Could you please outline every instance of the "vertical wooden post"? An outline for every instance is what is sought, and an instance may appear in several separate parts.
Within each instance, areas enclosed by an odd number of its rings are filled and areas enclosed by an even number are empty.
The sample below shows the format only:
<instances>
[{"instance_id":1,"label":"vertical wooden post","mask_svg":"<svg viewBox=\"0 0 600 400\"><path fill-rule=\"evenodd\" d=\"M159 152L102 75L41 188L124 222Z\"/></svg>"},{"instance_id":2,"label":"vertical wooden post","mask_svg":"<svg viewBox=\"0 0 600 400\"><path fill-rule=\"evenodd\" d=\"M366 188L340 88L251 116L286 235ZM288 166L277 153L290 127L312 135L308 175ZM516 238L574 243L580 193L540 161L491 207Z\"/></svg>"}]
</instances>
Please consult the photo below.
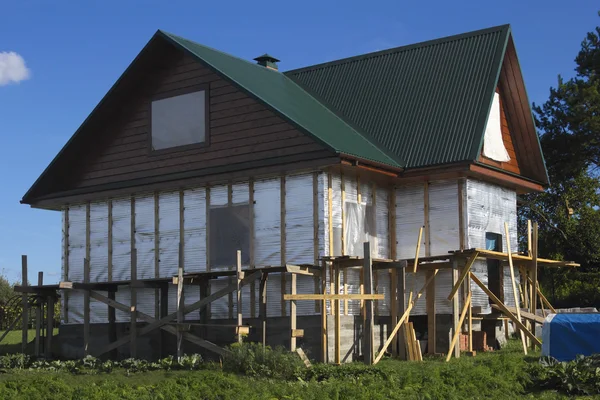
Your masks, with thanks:
<instances>
[{"instance_id":1,"label":"vertical wooden post","mask_svg":"<svg viewBox=\"0 0 600 400\"><path fill-rule=\"evenodd\" d=\"M328 359L328 345L327 322L327 315L326 300L323 300L321 306L321 362L326 363ZM321 263L321 273L322 285L321 290L322 294L326 294L327 289L326 286L327 262L323 260Z\"/></svg>"},{"instance_id":2,"label":"vertical wooden post","mask_svg":"<svg viewBox=\"0 0 600 400\"><path fill-rule=\"evenodd\" d=\"M460 329L459 323L460 313L459 300L459 296L455 295L452 300L453 320L453 335L457 333ZM458 263L455 257L452 261L452 285L453 287L457 284L459 274L458 267ZM457 340L453 348L448 349L450 354L453 350L455 358L460 358L460 341Z\"/></svg>"},{"instance_id":3,"label":"vertical wooden post","mask_svg":"<svg viewBox=\"0 0 600 400\"><path fill-rule=\"evenodd\" d=\"M340 324L341 326L340 315L341 315L340 308L341 304L339 299L334 301L336 305L335 308L335 344L335 363L340 365L341 361L340 346L341 342L340 335ZM338 264L334 260L334 279L335 283L334 290L334 294L340 294L340 272Z\"/></svg>"},{"instance_id":4,"label":"vertical wooden post","mask_svg":"<svg viewBox=\"0 0 600 400\"><path fill-rule=\"evenodd\" d=\"M342 239L341 247L342 251L342 255L347 255L346 236L346 228L347 228L345 204L346 195L345 190L345 178L343 174L344 173L340 173L341 187L341 207L342 229L341 237ZM347 269L345 268L342 273L343 273L343 293L347 294L348 290L347 279ZM344 315L348 315L348 300L344 300ZM336 302L340 307L341 302ZM338 280L338 288L340 283ZM338 291L339 294L339 288Z\"/></svg>"},{"instance_id":5,"label":"vertical wooden post","mask_svg":"<svg viewBox=\"0 0 600 400\"><path fill-rule=\"evenodd\" d=\"M280 246L281 266L285 266L287 261L286 252L286 180L285 176L281 176L280 181ZM280 299L281 305L281 316L286 316L286 302L283 297L286 292L286 273L282 271L281 276L281 295Z\"/></svg>"},{"instance_id":6,"label":"vertical wooden post","mask_svg":"<svg viewBox=\"0 0 600 400\"><path fill-rule=\"evenodd\" d=\"M109 322L108 330L109 342L114 342L117 340L116 319L116 311L114 307L108 306L108 324ZM118 355L117 349L113 349L110 354L110 359L116 360ZM108 294L108 298L114 302L116 298L116 295L114 291L110 291Z\"/></svg>"},{"instance_id":7,"label":"vertical wooden post","mask_svg":"<svg viewBox=\"0 0 600 400\"><path fill-rule=\"evenodd\" d=\"M436 292L435 287L435 276L434 271L426 271L426 280L432 279L426 288L426 305L428 333L428 354L436 354L436 318L435 295Z\"/></svg>"},{"instance_id":8,"label":"vertical wooden post","mask_svg":"<svg viewBox=\"0 0 600 400\"><path fill-rule=\"evenodd\" d=\"M209 283L208 279L202 279L199 286L200 294L200 298L203 299L209 296ZM209 321L208 305L207 305L199 309L200 315L200 322L206 325ZM201 330L204 338L206 338L208 334L208 326L203 326ZM168 315L168 310L165 311L165 316Z\"/></svg>"},{"instance_id":9,"label":"vertical wooden post","mask_svg":"<svg viewBox=\"0 0 600 400\"><path fill-rule=\"evenodd\" d=\"M471 304L469 304L468 313L468 349L471 354L472 354L473 350L473 341L472 318L472 302L471 300ZM471 280L468 276L465 281L467 286L467 290L468 296L472 299L472 295Z\"/></svg>"},{"instance_id":10,"label":"vertical wooden post","mask_svg":"<svg viewBox=\"0 0 600 400\"><path fill-rule=\"evenodd\" d=\"M396 192L394 187L391 187L388 193L388 234L389 252L391 260L396 260ZM399 301L400 296L404 296L403 288L400 292L398 285L398 269L395 267L390 270L390 277L391 307L390 311L391 321L391 329L393 329L397 324L400 315L398 311ZM391 344L392 348L391 350L393 355L397 357L400 356L400 350L398 346L399 342L397 338L402 335L397 335Z\"/></svg>"},{"instance_id":11,"label":"vertical wooden post","mask_svg":"<svg viewBox=\"0 0 600 400\"><path fill-rule=\"evenodd\" d=\"M36 326L35 349L34 353L36 357L40 356L41 341L41 337L42 321L43 317L42 313L43 309L43 303L38 296L38 303L36 307ZM43 272L39 271L38 274L38 280L37 284L40 288L43 284Z\"/></svg>"},{"instance_id":12,"label":"vertical wooden post","mask_svg":"<svg viewBox=\"0 0 600 400\"><path fill-rule=\"evenodd\" d=\"M83 294L84 298L83 312L84 322L83 330L84 346L84 356L89 355L90 323L90 291L86 289ZM84 259L84 264L83 283L89 283L90 279L90 263L89 259Z\"/></svg>"},{"instance_id":13,"label":"vertical wooden post","mask_svg":"<svg viewBox=\"0 0 600 400\"><path fill-rule=\"evenodd\" d=\"M290 351L295 352L296 350L296 338L295 333L297 326L297 322L296 315L297 307L296 300L290 300L290 329L291 334L290 341ZM294 295L297 293L297 274L293 273L291 275L291 294Z\"/></svg>"},{"instance_id":14,"label":"vertical wooden post","mask_svg":"<svg viewBox=\"0 0 600 400\"><path fill-rule=\"evenodd\" d=\"M405 292L406 288L405 277L406 266L407 264L406 260L403 260L400 267L397 270L397 288L398 294L397 299L398 303L396 321L398 321L404 313L406 309L406 305ZM402 359L407 359L406 346L404 334L397 333L396 340L398 344L398 356Z\"/></svg>"},{"instance_id":15,"label":"vertical wooden post","mask_svg":"<svg viewBox=\"0 0 600 400\"><path fill-rule=\"evenodd\" d=\"M514 300L515 304L516 314L518 321L521 322L521 308L517 291L513 265L512 258L510 239L508 223L505 222L504 226L505 228L506 248L508 256L509 265L513 295ZM520 333L523 347L524 353L527 356L527 349L526 338L525 334L522 329Z\"/></svg>"},{"instance_id":16,"label":"vertical wooden post","mask_svg":"<svg viewBox=\"0 0 600 400\"><path fill-rule=\"evenodd\" d=\"M46 346L45 350L46 354L46 358L48 359L52 358L52 342L54 326L54 318L55 296L47 296L47 325Z\"/></svg>"},{"instance_id":17,"label":"vertical wooden post","mask_svg":"<svg viewBox=\"0 0 600 400\"><path fill-rule=\"evenodd\" d=\"M211 244L210 236L211 238L210 223L211 194L211 189L209 185L206 188L206 239L206 271L211 271L211 250L210 252ZM205 309L207 316L210 320L211 314L211 310L212 304L208 304ZM208 288L207 295L211 290L210 280L207 284Z\"/></svg>"},{"instance_id":18,"label":"vertical wooden post","mask_svg":"<svg viewBox=\"0 0 600 400\"><path fill-rule=\"evenodd\" d=\"M182 247L180 243L179 250L179 259L178 274L177 297L177 321L178 325L177 334L177 357L180 361L183 354L182 341L183 343L183 328L184 316L183 312L184 304L184 289L182 253Z\"/></svg>"},{"instance_id":19,"label":"vertical wooden post","mask_svg":"<svg viewBox=\"0 0 600 400\"><path fill-rule=\"evenodd\" d=\"M312 198L313 206L313 264L318 267L319 264L319 217L318 186L319 172L313 172L313 200ZM314 293L320 293L320 277L314 276ZM320 310L321 302L315 300L315 311L317 314Z\"/></svg>"},{"instance_id":20,"label":"vertical wooden post","mask_svg":"<svg viewBox=\"0 0 600 400\"><path fill-rule=\"evenodd\" d=\"M241 254L241 250L237 250L236 257L236 270L237 284L236 295L237 317L238 343L243 343L243 336L241 332L242 322L243 324L242 305L241 280L242 275Z\"/></svg>"},{"instance_id":21,"label":"vertical wooden post","mask_svg":"<svg viewBox=\"0 0 600 400\"><path fill-rule=\"evenodd\" d=\"M532 294L533 292L532 300L530 306L530 312L535 315L536 313L537 305L538 269L537 263L538 253L538 224L536 221L533 225L532 257L532 261L531 268L532 276L531 278L533 283L531 289ZM532 331L535 336L535 322L532 322ZM535 347L535 345L532 340L532 346ZM526 284L528 283L526 280Z\"/></svg>"},{"instance_id":22,"label":"vertical wooden post","mask_svg":"<svg viewBox=\"0 0 600 400\"><path fill-rule=\"evenodd\" d=\"M69 209L67 206L65 209L64 222L63 231L64 229L64 235L63 254L64 266L63 281L69 281L69 229ZM69 319L68 300L68 291L63 290L61 302L62 302L62 310L64 314L63 319L67 323Z\"/></svg>"},{"instance_id":23,"label":"vertical wooden post","mask_svg":"<svg viewBox=\"0 0 600 400\"><path fill-rule=\"evenodd\" d=\"M397 285L398 283L397 272L396 268L392 268L390 272L390 313L391 323L389 329L393 329L396 325L398 320L398 297L399 295ZM393 340L391 344L391 352L393 356L398 356L398 340Z\"/></svg>"},{"instance_id":24,"label":"vertical wooden post","mask_svg":"<svg viewBox=\"0 0 600 400\"><path fill-rule=\"evenodd\" d=\"M160 200L159 193L155 191L154 196L154 266L155 274L154 274L156 278L160 277L160 219L159 214ZM160 306L159 302L155 301L155 319L160 315ZM155 288L155 299L158 298L159 290ZM181 218L182 210L181 205L182 201L180 197L180 220ZM161 330L160 335L163 336L163 330ZM180 223L180 231L181 233L182 227Z\"/></svg>"},{"instance_id":25,"label":"vertical wooden post","mask_svg":"<svg viewBox=\"0 0 600 400\"><path fill-rule=\"evenodd\" d=\"M465 182L463 177L458 180L458 207L459 229L459 249L464 251L465 247L465 241L466 237L465 232L466 231L464 213L464 187Z\"/></svg>"},{"instance_id":26,"label":"vertical wooden post","mask_svg":"<svg viewBox=\"0 0 600 400\"><path fill-rule=\"evenodd\" d=\"M364 346L363 348L364 362L368 365L373 365L374 350L373 346L374 338L374 317L373 300L365 300L365 312L366 316L365 320L365 324L363 332L363 342ZM370 247L370 242L364 242L364 263L363 265L364 273L365 294L373 294L373 272Z\"/></svg>"},{"instance_id":27,"label":"vertical wooden post","mask_svg":"<svg viewBox=\"0 0 600 400\"><path fill-rule=\"evenodd\" d=\"M233 319L234 318L233 307L233 292L229 292L231 293L228 293L228 315L229 319ZM232 207L233 203L232 198L232 184L230 183L229 182L227 191L228 193L228 207ZM229 285L230 283L231 285L234 281L232 276L227 277ZM236 267L234 265L231 265L227 268L231 270L233 269L234 271Z\"/></svg>"},{"instance_id":28,"label":"vertical wooden post","mask_svg":"<svg viewBox=\"0 0 600 400\"><path fill-rule=\"evenodd\" d=\"M131 286L131 298L130 331L131 338L130 347L130 357L135 358L137 357L137 289L133 286ZM131 256L131 282L135 282L137 279L137 249L133 249Z\"/></svg>"},{"instance_id":29,"label":"vertical wooden post","mask_svg":"<svg viewBox=\"0 0 600 400\"><path fill-rule=\"evenodd\" d=\"M250 177L249 184L249 235L250 233L249 242L249 268L251 269L255 268L255 227L254 204L254 179ZM254 279L250 284L250 317L255 319L256 315L256 287Z\"/></svg>"},{"instance_id":30,"label":"vertical wooden post","mask_svg":"<svg viewBox=\"0 0 600 400\"><path fill-rule=\"evenodd\" d=\"M259 285L260 297L260 302L259 313L261 321L261 330L263 350L266 346L266 338L267 330L266 332L267 324L267 285L268 275L265 271L261 274L260 287Z\"/></svg>"}]
</instances>

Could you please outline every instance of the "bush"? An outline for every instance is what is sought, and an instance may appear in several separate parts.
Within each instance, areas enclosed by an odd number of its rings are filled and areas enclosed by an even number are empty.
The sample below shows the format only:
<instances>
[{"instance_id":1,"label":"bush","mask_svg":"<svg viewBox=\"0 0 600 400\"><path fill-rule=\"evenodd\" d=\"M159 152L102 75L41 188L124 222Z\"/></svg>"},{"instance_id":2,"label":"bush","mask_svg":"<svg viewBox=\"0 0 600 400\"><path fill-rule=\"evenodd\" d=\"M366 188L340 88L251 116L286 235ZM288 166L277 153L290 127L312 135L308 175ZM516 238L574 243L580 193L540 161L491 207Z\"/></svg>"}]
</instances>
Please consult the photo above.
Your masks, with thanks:
<instances>
[{"instance_id":1,"label":"bush","mask_svg":"<svg viewBox=\"0 0 600 400\"><path fill-rule=\"evenodd\" d=\"M273 349L268 346L263 349L262 345L255 343L244 343L240 344L236 343L229 347L231 353L224 358L223 363L223 371L241 374L253 377L261 377L274 378L288 380L297 380L306 368L303 363L297 355L288 351L281 347Z\"/></svg>"},{"instance_id":2,"label":"bush","mask_svg":"<svg viewBox=\"0 0 600 400\"><path fill-rule=\"evenodd\" d=\"M560 362L550 357L543 357L538 365L532 364L528 370L532 384L536 388L543 389L556 390L571 395L591 395L600 394L600 353L589 357L579 356L574 360L569 362Z\"/></svg>"}]
</instances>

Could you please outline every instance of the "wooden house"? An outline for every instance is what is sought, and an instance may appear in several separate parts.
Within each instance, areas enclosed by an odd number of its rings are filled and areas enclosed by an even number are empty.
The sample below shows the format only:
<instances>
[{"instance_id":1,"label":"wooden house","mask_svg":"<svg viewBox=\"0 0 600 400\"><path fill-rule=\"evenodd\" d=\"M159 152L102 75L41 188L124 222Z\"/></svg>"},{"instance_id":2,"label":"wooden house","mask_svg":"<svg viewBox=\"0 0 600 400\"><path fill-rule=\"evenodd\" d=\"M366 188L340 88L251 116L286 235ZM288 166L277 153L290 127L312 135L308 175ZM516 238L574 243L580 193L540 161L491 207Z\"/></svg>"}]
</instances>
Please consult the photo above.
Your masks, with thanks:
<instances>
[{"instance_id":1,"label":"wooden house","mask_svg":"<svg viewBox=\"0 0 600 400\"><path fill-rule=\"evenodd\" d=\"M345 268L335 289L325 262L344 256L363 257L363 242L369 242L372 259L398 260L414 258L420 230L423 226L420 257L445 256L451 251L478 248L505 251L504 222L509 222L512 249L517 249L517 194L543 190L548 179L510 28L506 25L282 72L278 70L278 60L266 53L250 62L160 30L156 33L22 199L22 203L63 213L62 281L92 285L98 293L138 312L138 324L131 324L127 308L115 309L81 291L62 289L61 349L64 355L77 356L104 347L135 330L137 354L152 357L169 352L176 345L158 334L143 334L146 323L177 311L178 286L170 283L181 265L185 281L182 304L193 304L233 283L238 249L243 270L271 268L268 280L243 286L239 304L233 292L185 315L185 322L204 342L192 342L186 352L198 351L197 344L233 342L238 303L244 323L250 325L250 340L260 340L262 313L267 344L290 344L290 312L297 314L298 344L333 360L330 338L327 351L320 333L331 330L331 302L307 301L291 304L282 296L293 293L364 292L362 272ZM453 284L452 270L441 270L423 302L416 303L411 315L415 318L429 314L429 327L434 327L438 351L447 351L453 311L447 297ZM374 292L385 295L375 303L376 325L384 342L396 303L390 269L376 269L373 278ZM482 282L511 305L509 271L495 260L477 260L471 268ZM342 358L353 356L354 334L363 301L343 299L340 304ZM483 316L492 312L487 295L475 286L472 303ZM124 357L133 353L129 346L112 346ZM425 282L426 271L416 274L417 287ZM413 286L412 276L406 275L406 288ZM292 265L307 273L293 273Z\"/></svg>"}]
</instances>

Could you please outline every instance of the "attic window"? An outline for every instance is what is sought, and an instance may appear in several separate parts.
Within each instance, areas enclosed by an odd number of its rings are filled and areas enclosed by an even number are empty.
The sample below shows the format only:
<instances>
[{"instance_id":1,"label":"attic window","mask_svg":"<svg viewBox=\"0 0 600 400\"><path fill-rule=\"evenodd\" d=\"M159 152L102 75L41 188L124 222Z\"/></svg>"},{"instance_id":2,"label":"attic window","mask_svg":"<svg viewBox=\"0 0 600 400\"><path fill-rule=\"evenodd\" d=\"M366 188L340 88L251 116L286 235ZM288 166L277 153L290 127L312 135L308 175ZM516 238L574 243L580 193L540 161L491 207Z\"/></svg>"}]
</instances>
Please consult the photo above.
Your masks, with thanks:
<instances>
[{"instance_id":1,"label":"attic window","mask_svg":"<svg viewBox=\"0 0 600 400\"><path fill-rule=\"evenodd\" d=\"M201 144L206 142L208 129L207 126L207 90L194 90L194 91L170 97L156 99L151 102L151 130L152 150L161 150L188 145Z\"/></svg>"},{"instance_id":2,"label":"attic window","mask_svg":"<svg viewBox=\"0 0 600 400\"><path fill-rule=\"evenodd\" d=\"M483 155L484 156L493 160L501 162L505 162L510 161L510 157L504 145L501 124L500 98L498 93L495 93L494 96L492 106L489 114L484 136Z\"/></svg>"}]
</instances>

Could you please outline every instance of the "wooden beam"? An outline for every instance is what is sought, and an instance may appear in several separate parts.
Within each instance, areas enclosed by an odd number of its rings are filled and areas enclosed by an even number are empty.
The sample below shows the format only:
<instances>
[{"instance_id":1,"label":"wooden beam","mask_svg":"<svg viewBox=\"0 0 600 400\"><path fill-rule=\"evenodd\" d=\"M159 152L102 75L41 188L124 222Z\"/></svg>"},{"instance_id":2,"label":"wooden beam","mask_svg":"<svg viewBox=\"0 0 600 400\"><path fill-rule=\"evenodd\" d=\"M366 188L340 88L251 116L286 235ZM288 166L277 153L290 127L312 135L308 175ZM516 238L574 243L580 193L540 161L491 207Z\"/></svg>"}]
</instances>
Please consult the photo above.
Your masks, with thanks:
<instances>
[{"instance_id":1,"label":"wooden beam","mask_svg":"<svg viewBox=\"0 0 600 400\"><path fill-rule=\"evenodd\" d=\"M540 325L544 323L544 318L531 313L525 310L521 310L520 313L521 317L530 321L535 322L540 324ZM507 309L514 314L516 313L516 308L514 307L506 306L506 310ZM498 306L494 304L493 303L492 308L499 310L501 310L499 306Z\"/></svg>"},{"instance_id":2,"label":"wooden beam","mask_svg":"<svg viewBox=\"0 0 600 400\"><path fill-rule=\"evenodd\" d=\"M229 319L233 319L234 318L233 307L233 292L228 293L228 303L227 301L228 309L228 315ZM232 190L232 185L230 181L227 186L227 206L231 208L233 203L232 198L233 195ZM229 275L228 280L229 284L232 284L234 281L231 275L230 277ZM235 269L235 266L231 266L227 268L230 269Z\"/></svg>"},{"instance_id":3,"label":"wooden beam","mask_svg":"<svg viewBox=\"0 0 600 400\"><path fill-rule=\"evenodd\" d=\"M130 347L130 357L135 358L137 357L137 314L138 316L137 307L137 289L133 285L130 289L131 293L130 323L130 334L131 338ZM131 254L131 276L133 282L137 279L137 249L134 249Z\"/></svg>"},{"instance_id":4,"label":"wooden beam","mask_svg":"<svg viewBox=\"0 0 600 400\"><path fill-rule=\"evenodd\" d=\"M313 204L313 223L312 221L313 229L313 265L319 265L319 212L318 189L318 185L319 173L314 171L312 175L313 191L313 196L312 200ZM321 281L320 277L316 276L314 278L314 293L319 293L320 281ZM315 301L315 313L320 313L320 302Z\"/></svg>"},{"instance_id":5,"label":"wooden beam","mask_svg":"<svg viewBox=\"0 0 600 400\"><path fill-rule=\"evenodd\" d=\"M36 307L36 333L34 347L34 353L36 357L40 357L41 353L40 354L41 342L41 334L43 314L43 304L40 300ZM43 273L41 270L38 274L38 281L37 283L38 287L43 286Z\"/></svg>"},{"instance_id":6,"label":"wooden beam","mask_svg":"<svg viewBox=\"0 0 600 400\"><path fill-rule=\"evenodd\" d=\"M342 239L342 255L347 255L346 236L346 221L345 202L346 198L345 187L345 178L343 174L344 173L340 173L341 183L341 207L342 229L341 235ZM343 293L346 294L348 293L347 275L347 271L345 269L343 272ZM344 315L348 315L348 300L344 300Z\"/></svg>"},{"instance_id":7,"label":"wooden beam","mask_svg":"<svg viewBox=\"0 0 600 400\"><path fill-rule=\"evenodd\" d=\"M335 351L334 361L337 365L341 363L341 357L340 353L341 339L340 335L341 327L340 314L341 316L341 308L340 299L336 297L335 304L336 304L335 308L334 319L335 317L334 330L335 337L334 346L334 353ZM334 261L334 277L333 279L335 283L334 295L340 296L340 271L338 267Z\"/></svg>"},{"instance_id":8,"label":"wooden beam","mask_svg":"<svg viewBox=\"0 0 600 400\"><path fill-rule=\"evenodd\" d=\"M538 251L538 224L536 221L533 225L533 231L532 252L531 256L532 256L531 268L533 285L532 291L532 300L530 306L530 312L535 315L538 301L537 296L538 291L536 290L538 286L538 267L537 263ZM533 321L532 327L532 331L535 332L535 321Z\"/></svg>"},{"instance_id":9,"label":"wooden beam","mask_svg":"<svg viewBox=\"0 0 600 400\"><path fill-rule=\"evenodd\" d=\"M237 250L236 255L236 265L237 277L236 281L237 287L236 294L237 316L237 326L239 327L243 326L242 317L243 319L242 310L242 294L241 287L242 273L241 250ZM243 343L243 335L239 332L237 337L238 343Z\"/></svg>"},{"instance_id":10,"label":"wooden beam","mask_svg":"<svg viewBox=\"0 0 600 400\"><path fill-rule=\"evenodd\" d=\"M453 333L460 332L459 311L460 313L459 304L459 300L458 296L454 295L451 300L452 302L452 308L453 326L452 324ZM452 273L452 281L453 287L460 287L459 282L458 283L459 278L458 263L456 259L451 260L453 264ZM454 346L449 347L448 353L453 353L456 358L460 358L460 348L459 343L455 343ZM463 269L467 269L466 265Z\"/></svg>"},{"instance_id":11,"label":"wooden beam","mask_svg":"<svg viewBox=\"0 0 600 400\"><path fill-rule=\"evenodd\" d=\"M29 319L28 308L28 298L27 294L23 293L21 297L22 303L22 340L21 351L23 354L27 354L28 332L28 325ZM24 287L28 286L27 256L22 254L22 286Z\"/></svg>"},{"instance_id":12,"label":"wooden beam","mask_svg":"<svg viewBox=\"0 0 600 400\"><path fill-rule=\"evenodd\" d=\"M47 333L46 338L46 349L45 347L46 354L46 358L48 359L52 358L53 353L52 350L53 342L54 318L55 296L47 296L47 325L46 329Z\"/></svg>"},{"instance_id":13,"label":"wooden beam","mask_svg":"<svg viewBox=\"0 0 600 400\"><path fill-rule=\"evenodd\" d=\"M374 319L373 300L365 300L365 323L363 331L363 343L364 345L363 350L364 362L368 365L373 365L374 349ZM373 270L371 260L370 242L365 242L363 246L364 254L364 281L365 293L363 296L373 295Z\"/></svg>"},{"instance_id":14,"label":"wooden beam","mask_svg":"<svg viewBox=\"0 0 600 400\"><path fill-rule=\"evenodd\" d=\"M259 314L261 321L261 331L263 350L266 346L266 339L267 317L267 287L268 273L261 273L259 289L260 293L260 301Z\"/></svg>"},{"instance_id":15,"label":"wooden beam","mask_svg":"<svg viewBox=\"0 0 600 400\"><path fill-rule=\"evenodd\" d=\"M108 200L108 224L107 228L108 232L108 248L107 271L108 277L107 279L109 282L113 280L113 220L113 204L112 200Z\"/></svg>"},{"instance_id":16,"label":"wooden beam","mask_svg":"<svg viewBox=\"0 0 600 400\"><path fill-rule=\"evenodd\" d=\"M83 331L84 346L83 347L84 353L84 357L90 354L90 350L89 346L90 336L90 300L89 291L84 291L83 295L84 299L83 310L83 316L84 320ZM88 283L90 279L90 263L89 259L84 259L83 275L83 279L84 283Z\"/></svg>"},{"instance_id":17,"label":"wooden beam","mask_svg":"<svg viewBox=\"0 0 600 400\"><path fill-rule=\"evenodd\" d=\"M464 213L464 194L465 182L464 178L458 178L458 207L459 229L459 249L464 251L465 247L465 241L466 237L465 233L466 231Z\"/></svg>"},{"instance_id":18,"label":"wooden beam","mask_svg":"<svg viewBox=\"0 0 600 400\"><path fill-rule=\"evenodd\" d=\"M505 234L507 250L512 287L514 300L516 308L516 316L520 323L521 320L520 311L519 296L517 292L515 276L514 275L514 270L511 251L510 237L508 223L504 223L505 230ZM527 355L527 345L524 331L520 334L523 346L524 354Z\"/></svg>"},{"instance_id":19,"label":"wooden beam","mask_svg":"<svg viewBox=\"0 0 600 400\"><path fill-rule=\"evenodd\" d=\"M388 235L389 255L391 259L396 259L396 203L395 188L391 187L388 192ZM398 270L395 268L390 268L390 297L391 303L390 308L391 326L395 326L399 317L398 308L398 298L405 295L403 291L399 293L398 286ZM394 356L399 356L398 340L394 340L392 343L392 347L391 351Z\"/></svg>"},{"instance_id":20,"label":"wooden beam","mask_svg":"<svg viewBox=\"0 0 600 400\"><path fill-rule=\"evenodd\" d=\"M283 297L285 301L299 301L310 300L314 301L331 300L337 300L335 301L344 300L385 300L385 294L368 294L363 294L298 294L287 294Z\"/></svg>"},{"instance_id":21,"label":"wooden beam","mask_svg":"<svg viewBox=\"0 0 600 400\"><path fill-rule=\"evenodd\" d=\"M62 256L64 261L64 271L63 280L68 282L69 278L69 239L69 207L65 207L64 224L63 228L64 232L64 237L63 252ZM67 324L69 320L68 301L68 293L64 292L62 297L62 301L63 307L62 313L64 313L64 320Z\"/></svg>"},{"instance_id":22,"label":"wooden beam","mask_svg":"<svg viewBox=\"0 0 600 400\"><path fill-rule=\"evenodd\" d=\"M210 228L210 218L211 196L211 189L209 185L206 188L206 245L206 271L211 271L211 259L210 250L211 246L210 235L211 237Z\"/></svg>"},{"instance_id":23,"label":"wooden beam","mask_svg":"<svg viewBox=\"0 0 600 400\"><path fill-rule=\"evenodd\" d=\"M396 287L397 291L397 313L394 326L398 324L399 319L406 310L406 301L405 294L406 284L405 280L406 261L404 261L402 267L395 269L397 273L397 283ZM405 343L405 339L404 335L397 335L397 338L393 341L397 342L398 350L398 356L402 359L406 359L407 356ZM410 303L411 298L407 301Z\"/></svg>"},{"instance_id":24,"label":"wooden beam","mask_svg":"<svg viewBox=\"0 0 600 400\"><path fill-rule=\"evenodd\" d=\"M327 320L327 300L323 299L321 303L321 362L325 364L328 360L328 343ZM322 281L321 294L327 294L326 280L327 270L327 262L322 259L321 264L322 275L321 277Z\"/></svg>"},{"instance_id":25,"label":"wooden beam","mask_svg":"<svg viewBox=\"0 0 600 400\"><path fill-rule=\"evenodd\" d=\"M115 308L107 305L108 310L108 334L109 342L113 342L117 340L116 317ZM108 292L108 297L111 301L115 301L115 292ZM118 356L116 349L110 356L111 359L116 360Z\"/></svg>"},{"instance_id":26,"label":"wooden beam","mask_svg":"<svg viewBox=\"0 0 600 400\"><path fill-rule=\"evenodd\" d=\"M177 296L177 320L178 324L183 324L184 320L184 316L183 311L185 307L184 292L184 287L183 274L184 272L182 256L182 246L180 242L179 247L179 255L178 259L179 263L178 268L178 273ZM183 333L180 329L177 332L177 357L179 361L183 355L183 350L182 346L183 338Z\"/></svg>"},{"instance_id":27,"label":"wooden beam","mask_svg":"<svg viewBox=\"0 0 600 400\"><path fill-rule=\"evenodd\" d=\"M280 182L280 247L281 265L285 265L287 261L286 252L286 177L281 175ZM286 316L286 304L284 298L286 291L286 274L281 272L281 282L280 286L281 290L281 316Z\"/></svg>"},{"instance_id":28,"label":"wooden beam","mask_svg":"<svg viewBox=\"0 0 600 400\"><path fill-rule=\"evenodd\" d=\"M255 268L255 226L254 203L255 203L254 196L254 179L250 177L249 184L249 232L250 236L249 241L249 261L250 265L249 268L251 269ZM250 317L255 319L256 315L256 286L254 280L250 285Z\"/></svg>"},{"instance_id":29,"label":"wooden beam","mask_svg":"<svg viewBox=\"0 0 600 400\"><path fill-rule=\"evenodd\" d=\"M435 282L434 271L427 271L426 274L427 280L431 281L426 290L426 307L427 319L428 337L428 341L427 350L428 354L436 354L436 318L435 295L436 291L435 286Z\"/></svg>"},{"instance_id":30,"label":"wooden beam","mask_svg":"<svg viewBox=\"0 0 600 400\"><path fill-rule=\"evenodd\" d=\"M471 271L470 273L470 277L486 294L498 307L498 309L506 315L512 322L516 324L518 328L522 330L531 340L539 346L541 346L541 342L529 331L526 328L518 318L512 313L508 309Z\"/></svg>"},{"instance_id":31,"label":"wooden beam","mask_svg":"<svg viewBox=\"0 0 600 400\"><path fill-rule=\"evenodd\" d=\"M320 277L321 273L321 271L313 267L305 266L289 265L285 265L285 269L287 273L296 274L310 276Z\"/></svg>"},{"instance_id":32,"label":"wooden beam","mask_svg":"<svg viewBox=\"0 0 600 400\"><path fill-rule=\"evenodd\" d=\"M466 300L460 315L458 326L462 326L463 323L468 311L471 307L472 294L469 293ZM453 332L452 340L449 348L452 349L456 347L457 341L462 330L458 329ZM449 351L446 358L446 362L448 362L452 356L453 351ZM459 349L460 351L460 346Z\"/></svg>"},{"instance_id":33,"label":"wooden beam","mask_svg":"<svg viewBox=\"0 0 600 400\"><path fill-rule=\"evenodd\" d=\"M290 328L292 333L290 339L290 351L294 352L296 349L296 336L294 336L293 332L296 331L296 311L297 309L296 304L296 300L291 300L290 307ZM297 275L295 274L291 274L291 296L296 295Z\"/></svg>"},{"instance_id":34,"label":"wooden beam","mask_svg":"<svg viewBox=\"0 0 600 400\"><path fill-rule=\"evenodd\" d=\"M477 258L479 253L478 251L474 251L469 257L464 267L461 272L461 273L453 287L448 297L448 300L451 301L454 297L460 288L465 279L468 275L473 264Z\"/></svg>"}]
</instances>

